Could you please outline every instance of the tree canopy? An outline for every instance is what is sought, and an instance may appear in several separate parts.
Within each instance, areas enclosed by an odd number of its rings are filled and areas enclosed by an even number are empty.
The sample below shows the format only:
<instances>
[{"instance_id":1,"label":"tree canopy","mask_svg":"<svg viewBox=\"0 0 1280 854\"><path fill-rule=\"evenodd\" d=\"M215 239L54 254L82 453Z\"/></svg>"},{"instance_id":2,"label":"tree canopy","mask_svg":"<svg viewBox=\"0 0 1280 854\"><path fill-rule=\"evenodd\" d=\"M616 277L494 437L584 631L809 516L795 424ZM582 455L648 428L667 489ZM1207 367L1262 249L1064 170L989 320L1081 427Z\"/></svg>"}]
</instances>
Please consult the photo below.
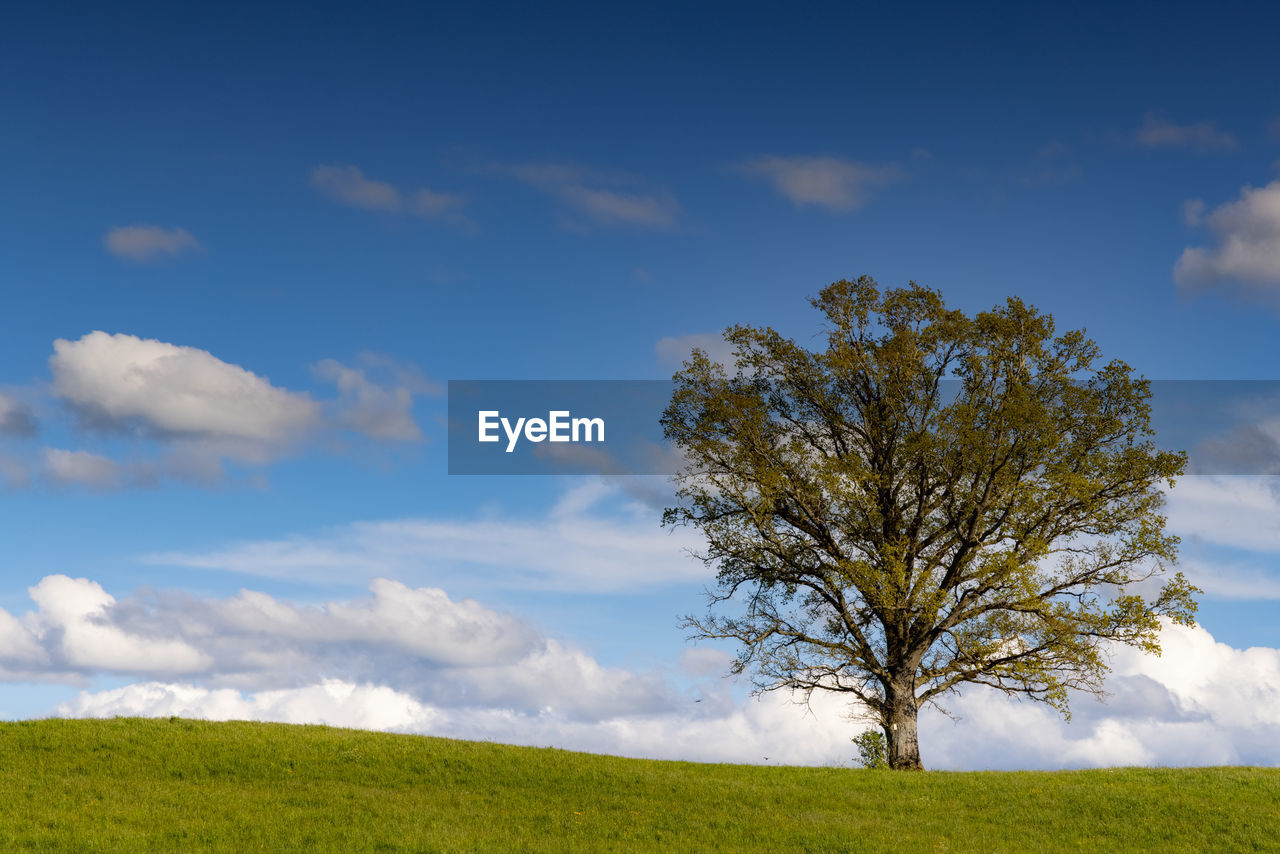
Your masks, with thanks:
<instances>
[{"instance_id":1,"label":"tree canopy","mask_svg":"<svg viewBox=\"0 0 1280 854\"><path fill-rule=\"evenodd\" d=\"M719 572L707 615L688 618L695 637L737 641L735 672L752 672L759 690L842 691L883 728L893 769L921 768L916 726L917 709L970 682L1045 702L1067 715L1069 689L1102 695L1108 645L1117 642L1157 653L1161 617L1192 625L1197 591L1174 567L1178 539L1164 532L1163 492L1186 467L1185 453L1157 450L1151 439L1149 382L1120 360L1102 362L1099 347L1080 330L1056 334L1053 318L1016 299L971 317L946 306L939 292L918 285L882 290L873 279L833 282L810 301L825 316L826 348L811 351L767 327L732 326L724 334L736 357L729 369L697 349L679 372L661 423L687 462L678 477L678 506L666 510L663 523L696 525L706 539L700 557Z\"/></svg>"}]
</instances>

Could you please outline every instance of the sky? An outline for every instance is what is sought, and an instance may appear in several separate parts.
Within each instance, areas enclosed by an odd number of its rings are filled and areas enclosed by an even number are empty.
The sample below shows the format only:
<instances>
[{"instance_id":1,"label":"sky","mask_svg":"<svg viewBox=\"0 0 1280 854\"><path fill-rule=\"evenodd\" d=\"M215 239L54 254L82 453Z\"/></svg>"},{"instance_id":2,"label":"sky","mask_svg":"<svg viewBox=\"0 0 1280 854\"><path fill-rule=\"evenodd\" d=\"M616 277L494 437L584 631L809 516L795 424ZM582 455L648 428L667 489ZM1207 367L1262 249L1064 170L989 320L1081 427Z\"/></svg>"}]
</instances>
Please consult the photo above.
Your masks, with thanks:
<instances>
[{"instance_id":1,"label":"sky","mask_svg":"<svg viewBox=\"0 0 1280 854\"><path fill-rule=\"evenodd\" d=\"M759 4L78 4L9 4L0 34L0 320L0 718L132 714L308 721L664 758L849 765L860 725L831 697L806 708L725 677L733 648L686 641L681 615L700 612L714 572L686 556L697 534L658 526L670 489L662 477L449 475L445 388L450 380L651 380L668 378L694 345L714 351L726 325L755 323L811 343L821 324L807 300L829 281L869 274L888 287L918 280L970 314L1018 295L1154 380L1276 380L1280 316L1280 63L1273 44L1280 13L1261 4L1218 3L1213 9L923 5ZM1071 719L974 688L921 719L923 762L933 768L1280 763L1280 484L1273 476L1185 476L1169 494L1169 529L1182 537L1181 569L1204 590L1196 628L1167 627L1161 659L1116 650L1106 703L1077 697ZM1255 425L1274 441L1280 419Z\"/></svg>"}]
</instances>

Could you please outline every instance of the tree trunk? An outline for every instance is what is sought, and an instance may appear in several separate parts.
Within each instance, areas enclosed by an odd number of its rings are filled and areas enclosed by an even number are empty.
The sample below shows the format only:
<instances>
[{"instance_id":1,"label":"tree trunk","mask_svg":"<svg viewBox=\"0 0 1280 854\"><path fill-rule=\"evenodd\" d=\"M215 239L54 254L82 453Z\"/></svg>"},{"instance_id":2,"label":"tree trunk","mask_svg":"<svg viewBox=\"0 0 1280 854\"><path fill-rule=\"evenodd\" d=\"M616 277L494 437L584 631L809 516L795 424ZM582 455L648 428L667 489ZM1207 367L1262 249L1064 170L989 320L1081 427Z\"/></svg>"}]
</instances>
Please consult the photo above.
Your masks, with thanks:
<instances>
[{"instance_id":1,"label":"tree trunk","mask_svg":"<svg viewBox=\"0 0 1280 854\"><path fill-rule=\"evenodd\" d=\"M923 770L919 752L917 733L917 702L912 684L908 682L895 690L891 689L888 693L886 706L887 718L883 726L887 744L887 758L890 768L896 770Z\"/></svg>"}]
</instances>

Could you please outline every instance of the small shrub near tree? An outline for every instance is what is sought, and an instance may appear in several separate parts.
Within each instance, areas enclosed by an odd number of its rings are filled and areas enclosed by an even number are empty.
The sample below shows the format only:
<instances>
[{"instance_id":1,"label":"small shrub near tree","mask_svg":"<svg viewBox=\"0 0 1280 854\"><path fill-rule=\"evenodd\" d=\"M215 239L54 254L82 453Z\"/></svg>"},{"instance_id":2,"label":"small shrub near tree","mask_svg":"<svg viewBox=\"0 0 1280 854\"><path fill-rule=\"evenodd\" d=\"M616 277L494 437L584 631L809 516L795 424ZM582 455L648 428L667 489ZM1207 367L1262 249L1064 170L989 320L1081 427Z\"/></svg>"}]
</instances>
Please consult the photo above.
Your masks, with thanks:
<instances>
[{"instance_id":1,"label":"small shrub near tree","mask_svg":"<svg viewBox=\"0 0 1280 854\"><path fill-rule=\"evenodd\" d=\"M872 769L885 769L889 767L885 737L881 732L870 728L853 739L858 751L858 761L863 768Z\"/></svg>"}]
</instances>

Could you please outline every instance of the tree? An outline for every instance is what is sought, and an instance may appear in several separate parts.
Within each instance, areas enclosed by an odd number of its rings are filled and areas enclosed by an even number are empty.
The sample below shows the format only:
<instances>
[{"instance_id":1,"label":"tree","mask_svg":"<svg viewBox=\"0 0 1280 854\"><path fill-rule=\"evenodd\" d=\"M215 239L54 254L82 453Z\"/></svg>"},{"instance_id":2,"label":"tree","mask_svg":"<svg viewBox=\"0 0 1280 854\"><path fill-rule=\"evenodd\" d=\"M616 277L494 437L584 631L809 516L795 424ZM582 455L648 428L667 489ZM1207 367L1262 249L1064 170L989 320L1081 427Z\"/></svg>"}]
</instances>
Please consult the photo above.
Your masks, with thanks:
<instances>
[{"instance_id":1,"label":"tree","mask_svg":"<svg viewBox=\"0 0 1280 854\"><path fill-rule=\"evenodd\" d=\"M1101 362L1099 347L1080 330L1055 336L1053 319L1016 298L972 317L947 308L939 292L916 285L882 291L873 279L833 282L810 301L826 318L826 350L810 351L769 328L731 326L723 335L736 354L733 374L698 349L675 376L675 390L662 419L665 433L687 461L677 478L679 506L665 510L663 525L693 524L706 538L700 558L719 571L706 616L686 619L694 638L735 640L740 646L733 672L752 671L757 690L843 691L883 728L892 769L920 769L916 710L971 682L1050 704L1069 718L1069 689L1101 696L1107 645L1117 642L1157 653L1161 617L1192 626L1197 591L1181 573L1170 573L1179 539L1164 532L1162 482L1171 486L1186 464L1186 454L1157 450L1151 442L1149 384L1122 361Z\"/></svg>"}]
</instances>

